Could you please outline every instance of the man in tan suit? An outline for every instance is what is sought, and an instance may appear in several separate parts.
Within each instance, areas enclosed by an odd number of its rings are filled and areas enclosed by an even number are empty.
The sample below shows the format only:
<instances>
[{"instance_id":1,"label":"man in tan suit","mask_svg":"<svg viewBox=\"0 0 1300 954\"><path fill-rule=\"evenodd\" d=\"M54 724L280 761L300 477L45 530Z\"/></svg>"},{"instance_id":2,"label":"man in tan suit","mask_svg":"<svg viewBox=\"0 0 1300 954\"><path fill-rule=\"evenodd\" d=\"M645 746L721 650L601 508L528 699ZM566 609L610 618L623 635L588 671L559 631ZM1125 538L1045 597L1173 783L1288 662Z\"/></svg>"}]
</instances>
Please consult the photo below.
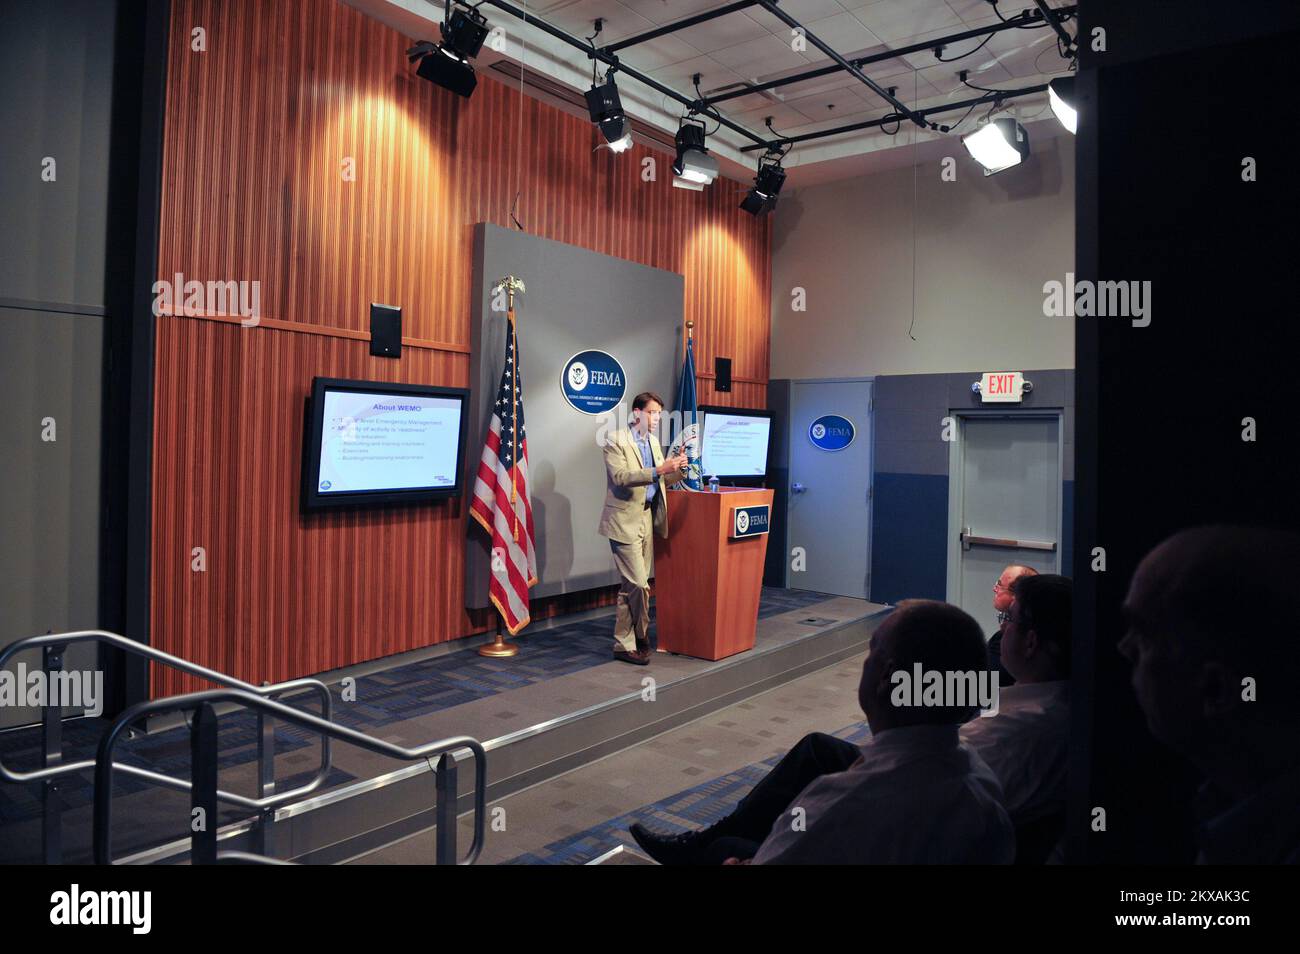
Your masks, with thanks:
<instances>
[{"instance_id":1,"label":"man in tan suit","mask_svg":"<svg viewBox=\"0 0 1300 954\"><path fill-rule=\"evenodd\" d=\"M665 460L656 436L663 407L662 398L651 392L644 392L633 398L631 427L609 434L603 447L608 491L597 532L609 539L616 566L623 580L617 602L614 658L637 665L649 664L648 626L649 574L653 553L653 533L668 537L666 485L683 479L688 460L683 453Z\"/></svg>"}]
</instances>

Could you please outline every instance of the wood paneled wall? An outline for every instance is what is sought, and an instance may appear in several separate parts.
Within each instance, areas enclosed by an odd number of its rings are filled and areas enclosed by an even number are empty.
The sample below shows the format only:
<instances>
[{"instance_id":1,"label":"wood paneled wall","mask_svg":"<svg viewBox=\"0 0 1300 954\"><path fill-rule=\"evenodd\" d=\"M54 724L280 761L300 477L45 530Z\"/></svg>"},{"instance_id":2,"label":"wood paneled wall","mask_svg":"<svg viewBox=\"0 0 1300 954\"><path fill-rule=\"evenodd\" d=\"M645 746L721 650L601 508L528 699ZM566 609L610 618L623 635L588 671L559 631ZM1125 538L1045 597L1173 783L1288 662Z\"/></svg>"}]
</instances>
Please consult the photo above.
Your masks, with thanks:
<instances>
[{"instance_id":1,"label":"wood paneled wall","mask_svg":"<svg viewBox=\"0 0 1300 954\"><path fill-rule=\"evenodd\" d=\"M316 374L466 386L469 372L472 230L478 220L510 225L510 211L532 233L685 275L685 316L695 322L700 402L765 407L769 340L770 225L736 208L746 184L721 179L701 194L671 188L670 156L639 146L621 156L592 151L598 136L589 124L481 74L477 92L466 102L416 77L403 56L409 39L335 0L175 0L168 71L159 270L160 279L258 281L261 323L246 328L228 314L158 318L155 409L152 643L156 646L254 682L306 675L485 631L492 619L463 607L465 508L461 501L394 510L302 516L298 504L304 399ZM368 303L401 303L407 344L399 362L368 355ZM609 602L609 590L541 600L536 617ZM712 391L713 355L732 356L735 385L730 395ZM199 684L157 667L151 684L157 696ZM641 179L644 157L657 160L657 181ZM206 52L191 49L193 28L206 30Z\"/></svg>"}]
</instances>

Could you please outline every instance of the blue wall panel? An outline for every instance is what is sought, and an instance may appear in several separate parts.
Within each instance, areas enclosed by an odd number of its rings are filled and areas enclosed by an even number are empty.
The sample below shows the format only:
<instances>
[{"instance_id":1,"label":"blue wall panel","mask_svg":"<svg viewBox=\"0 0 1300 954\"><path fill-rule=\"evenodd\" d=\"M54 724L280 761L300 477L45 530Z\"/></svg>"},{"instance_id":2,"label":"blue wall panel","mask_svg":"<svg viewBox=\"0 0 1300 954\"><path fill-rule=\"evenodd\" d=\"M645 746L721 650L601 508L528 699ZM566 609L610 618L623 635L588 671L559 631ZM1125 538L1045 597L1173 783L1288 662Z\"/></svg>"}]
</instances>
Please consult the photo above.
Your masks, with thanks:
<instances>
[{"instance_id":1,"label":"blue wall panel","mask_svg":"<svg viewBox=\"0 0 1300 954\"><path fill-rule=\"evenodd\" d=\"M944 600L946 592L946 542L949 480L946 475L877 473L873 498L872 601L891 604L906 598L927 598Z\"/></svg>"}]
</instances>

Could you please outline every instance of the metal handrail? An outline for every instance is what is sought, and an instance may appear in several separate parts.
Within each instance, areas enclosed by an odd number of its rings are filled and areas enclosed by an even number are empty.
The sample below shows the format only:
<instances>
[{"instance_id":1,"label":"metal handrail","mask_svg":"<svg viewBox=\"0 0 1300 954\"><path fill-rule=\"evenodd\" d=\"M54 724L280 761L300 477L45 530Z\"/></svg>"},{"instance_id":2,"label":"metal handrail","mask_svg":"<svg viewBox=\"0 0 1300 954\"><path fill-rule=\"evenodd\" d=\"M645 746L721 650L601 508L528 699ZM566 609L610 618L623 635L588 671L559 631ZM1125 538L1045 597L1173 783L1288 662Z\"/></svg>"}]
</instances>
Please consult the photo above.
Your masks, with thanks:
<instances>
[{"instance_id":1,"label":"metal handrail","mask_svg":"<svg viewBox=\"0 0 1300 954\"><path fill-rule=\"evenodd\" d=\"M257 686L143 644L116 633L102 630L79 630L26 638L13 643L0 651L0 669L12 656L27 650L43 649L47 664L52 655L60 659L64 647L73 643L93 641L167 665L182 672L216 683L269 698L284 693L310 688L320 695L323 719L332 720L332 698L328 688L320 679L304 678L263 686ZM49 785L57 778L96 767L96 759L65 763L61 761L60 717L47 700L43 713L46 734L45 767L27 772L11 769L0 756L0 781L15 783L45 782L47 786L46 845L46 863L56 862L61 852L61 834L57 813L48 806ZM217 796L220 800L263 813L291 800L316 790L323 783L331 768L330 737L326 733L321 740L321 763L315 775L303 786L277 794L253 798L218 789ZM114 767L127 774L176 790L190 791L190 781L120 762ZM47 764L52 756L58 764ZM51 822L50 811L56 815Z\"/></svg>"},{"instance_id":2,"label":"metal handrail","mask_svg":"<svg viewBox=\"0 0 1300 954\"><path fill-rule=\"evenodd\" d=\"M96 864L112 864L111 851L112 798L113 750L129 724L151 715L197 709L191 728L196 752L202 744L201 732L205 727L211 732L209 744L215 744L213 704L229 702L274 714L282 720L309 728L368 750L405 761L427 760L438 754L444 767L436 770L439 856L444 845L450 845L454 856L457 792L446 780L456 777L452 751L469 748L475 759L474 812L474 837L466 860L454 859L457 864L473 864L483 847L486 807L486 756L482 744L468 736L449 737L409 749L320 718L242 689L215 689L140 703L121 714L101 739L95 763L93 843ZM216 820L209 817L209 823L192 832L192 862L205 857L215 861L224 853L215 852ZM192 787L194 805L215 792L215 769L208 771L207 791ZM212 759L191 759L191 772L200 771Z\"/></svg>"}]
</instances>

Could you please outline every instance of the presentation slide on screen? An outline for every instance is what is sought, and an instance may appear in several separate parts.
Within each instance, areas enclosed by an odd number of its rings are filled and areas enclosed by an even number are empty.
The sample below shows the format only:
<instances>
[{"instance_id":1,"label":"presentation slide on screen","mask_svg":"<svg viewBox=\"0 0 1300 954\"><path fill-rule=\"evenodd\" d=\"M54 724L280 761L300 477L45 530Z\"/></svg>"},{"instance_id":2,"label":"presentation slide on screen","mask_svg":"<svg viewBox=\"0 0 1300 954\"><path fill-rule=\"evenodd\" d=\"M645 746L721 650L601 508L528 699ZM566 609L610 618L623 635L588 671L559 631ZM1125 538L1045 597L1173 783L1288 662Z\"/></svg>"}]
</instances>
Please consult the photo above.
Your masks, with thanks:
<instances>
[{"instance_id":1,"label":"presentation slide on screen","mask_svg":"<svg viewBox=\"0 0 1300 954\"><path fill-rule=\"evenodd\" d=\"M710 412L704 415L703 433L701 439L701 465L703 474L730 476L760 476L765 474L770 426L770 419L741 415Z\"/></svg>"},{"instance_id":2,"label":"presentation slide on screen","mask_svg":"<svg viewBox=\"0 0 1300 954\"><path fill-rule=\"evenodd\" d=\"M335 391L325 391L318 491L322 494L446 487L455 485L460 425L461 402L456 398Z\"/></svg>"}]
</instances>

